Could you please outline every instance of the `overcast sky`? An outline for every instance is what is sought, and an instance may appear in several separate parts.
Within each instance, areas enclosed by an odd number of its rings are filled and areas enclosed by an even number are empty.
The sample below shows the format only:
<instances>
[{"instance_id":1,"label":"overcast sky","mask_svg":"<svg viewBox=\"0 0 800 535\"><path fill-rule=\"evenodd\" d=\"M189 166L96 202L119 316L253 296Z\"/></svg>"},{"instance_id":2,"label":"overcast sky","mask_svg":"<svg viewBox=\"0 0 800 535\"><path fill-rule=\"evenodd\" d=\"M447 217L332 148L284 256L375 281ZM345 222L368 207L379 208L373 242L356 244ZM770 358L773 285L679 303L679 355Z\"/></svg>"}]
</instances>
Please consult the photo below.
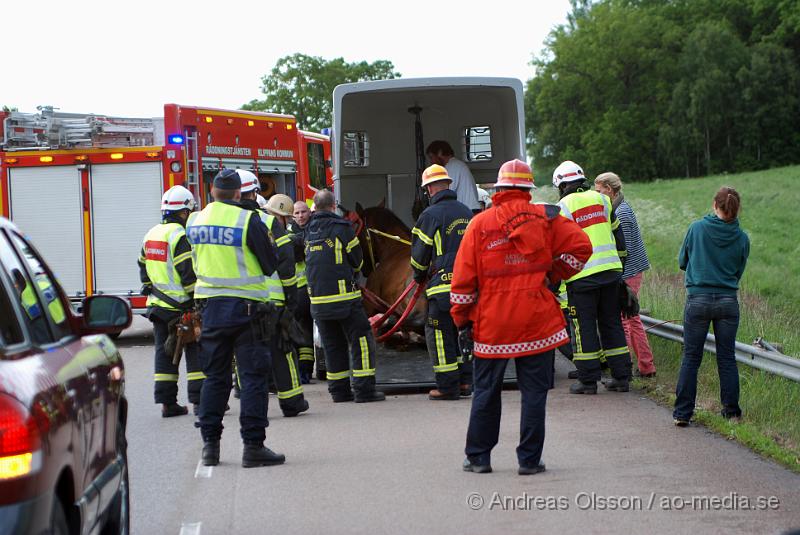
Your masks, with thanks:
<instances>
[{"instance_id":1,"label":"overcast sky","mask_svg":"<svg viewBox=\"0 0 800 535\"><path fill-rule=\"evenodd\" d=\"M17 106L21 111L34 112L37 105L50 104L64 111L129 116L162 116L165 102L234 109L254 98L260 98L260 77L270 72L279 58L298 52L330 59L342 56L347 62L389 60L404 77L449 76L508 76L526 81L534 75L529 61L542 50L544 40L553 27L566 21L569 0L494 0L447 2L413 0L381 1L256 0L198 1L193 2L140 0L133 2L94 1L8 0L2 6L4 63L0 77L0 105Z\"/></svg>"}]
</instances>

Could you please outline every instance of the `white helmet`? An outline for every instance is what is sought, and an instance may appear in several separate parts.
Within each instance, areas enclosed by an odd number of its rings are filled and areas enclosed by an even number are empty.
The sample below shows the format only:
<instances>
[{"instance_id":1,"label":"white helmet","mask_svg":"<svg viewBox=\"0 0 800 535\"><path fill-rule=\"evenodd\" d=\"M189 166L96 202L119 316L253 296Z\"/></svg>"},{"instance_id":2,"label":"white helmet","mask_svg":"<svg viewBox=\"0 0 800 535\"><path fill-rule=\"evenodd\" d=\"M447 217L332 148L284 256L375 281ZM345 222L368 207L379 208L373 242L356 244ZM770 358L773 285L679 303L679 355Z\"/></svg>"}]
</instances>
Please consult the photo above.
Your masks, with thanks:
<instances>
[{"instance_id":1,"label":"white helmet","mask_svg":"<svg viewBox=\"0 0 800 535\"><path fill-rule=\"evenodd\" d=\"M257 202L260 209L265 209L267 206L267 201L264 197L257 193L256 198Z\"/></svg>"},{"instance_id":2,"label":"white helmet","mask_svg":"<svg viewBox=\"0 0 800 535\"><path fill-rule=\"evenodd\" d=\"M255 174L248 170L240 169L235 169L240 178L241 182L241 192L246 193L252 191L260 191L260 186L259 181Z\"/></svg>"},{"instance_id":3,"label":"white helmet","mask_svg":"<svg viewBox=\"0 0 800 535\"><path fill-rule=\"evenodd\" d=\"M196 205L195 200L192 194L189 190L182 186L177 185L172 187L163 194L161 202L161 212L171 212L186 209L192 211L194 210Z\"/></svg>"},{"instance_id":4,"label":"white helmet","mask_svg":"<svg viewBox=\"0 0 800 535\"><path fill-rule=\"evenodd\" d=\"M553 171L552 182L557 189L561 183L566 182L584 181L586 179L582 168L572 161L567 160L563 162Z\"/></svg>"}]
</instances>

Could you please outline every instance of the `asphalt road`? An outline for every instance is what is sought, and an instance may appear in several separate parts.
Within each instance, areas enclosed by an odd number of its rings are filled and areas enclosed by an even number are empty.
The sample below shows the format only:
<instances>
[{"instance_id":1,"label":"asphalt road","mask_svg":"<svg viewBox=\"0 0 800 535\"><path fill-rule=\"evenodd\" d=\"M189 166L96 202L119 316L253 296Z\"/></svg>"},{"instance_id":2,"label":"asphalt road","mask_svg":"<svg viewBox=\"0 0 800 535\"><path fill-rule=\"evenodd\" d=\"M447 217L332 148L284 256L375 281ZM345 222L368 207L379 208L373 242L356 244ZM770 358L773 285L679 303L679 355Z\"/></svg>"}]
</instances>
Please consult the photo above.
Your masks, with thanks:
<instances>
[{"instance_id":1,"label":"asphalt road","mask_svg":"<svg viewBox=\"0 0 800 535\"><path fill-rule=\"evenodd\" d=\"M470 402L431 402L423 395L390 396L386 402L369 404L332 404L323 384L310 385L305 392L312 409L298 418L283 419L274 397L270 399L271 420L266 445L288 456L285 466L242 469L237 404L232 398L222 442L221 464L213 469L197 468L202 443L191 416L163 419L152 397L152 340L148 322L138 318L119 341L126 366L129 413L128 437L132 498L132 530L134 534L310 534L457 533L461 535L501 533L785 533L800 526L800 477L703 428L675 429L669 411L632 392L625 394L601 392L596 396L568 396L565 362L559 362L556 388L549 397L544 458L548 472L530 477L517 476L515 451L520 408L518 391L503 393L504 410L500 442L493 455L494 474L480 475L460 471ZM185 386L182 382L180 396L185 403Z\"/></svg>"}]
</instances>

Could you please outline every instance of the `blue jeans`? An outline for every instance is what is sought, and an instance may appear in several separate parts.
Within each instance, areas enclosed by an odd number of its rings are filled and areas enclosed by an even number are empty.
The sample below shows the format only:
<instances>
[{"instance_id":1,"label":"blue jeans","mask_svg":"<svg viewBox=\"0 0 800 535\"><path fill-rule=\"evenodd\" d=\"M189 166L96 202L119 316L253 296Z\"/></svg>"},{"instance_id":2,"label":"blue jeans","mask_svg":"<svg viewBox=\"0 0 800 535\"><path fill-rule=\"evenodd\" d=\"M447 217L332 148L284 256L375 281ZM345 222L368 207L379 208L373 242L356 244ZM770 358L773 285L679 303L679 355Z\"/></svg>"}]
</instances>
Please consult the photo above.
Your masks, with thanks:
<instances>
[{"instance_id":1,"label":"blue jeans","mask_svg":"<svg viewBox=\"0 0 800 535\"><path fill-rule=\"evenodd\" d=\"M697 375L701 362L709 326L713 323L716 342L717 362L720 384L720 396L722 407L722 415L726 417L737 417L741 415L739 404L739 378L737 364L735 358L735 344L739 321L739 308L736 296L716 294L699 294L687 296L684 314L684 352L676 392L676 400L673 414L674 418L690 420L694 412L697 386Z\"/></svg>"}]
</instances>

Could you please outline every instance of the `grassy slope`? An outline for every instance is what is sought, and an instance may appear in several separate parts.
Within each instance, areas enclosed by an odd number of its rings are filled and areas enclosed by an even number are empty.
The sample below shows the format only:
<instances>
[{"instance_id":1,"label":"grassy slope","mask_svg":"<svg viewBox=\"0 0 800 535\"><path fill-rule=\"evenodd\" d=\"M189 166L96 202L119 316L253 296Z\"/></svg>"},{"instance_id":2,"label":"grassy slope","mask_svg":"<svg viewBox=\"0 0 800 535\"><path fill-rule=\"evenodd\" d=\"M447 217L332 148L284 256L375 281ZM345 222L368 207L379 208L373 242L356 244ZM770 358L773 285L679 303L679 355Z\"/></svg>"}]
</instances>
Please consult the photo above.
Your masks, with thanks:
<instances>
[{"instance_id":1,"label":"grassy slope","mask_svg":"<svg viewBox=\"0 0 800 535\"><path fill-rule=\"evenodd\" d=\"M740 193L744 204L739 223L751 238L751 251L740 294L742 316L738 339L749 344L758 336L783 345L784 352L800 357L800 241L792 235L800 216L800 165L765 171L687 180L679 179L626 184L624 190L626 198L636 212L653 268L646 273L641 298L643 308L649 309L653 317L681 321L684 301L683 273L677 268L677 253L689 224L709 212L714 193L722 185L734 186ZM713 355L706 355L698 381L698 410L695 419L730 438L735 439L795 470L800 472L800 384L780 378L740 365L741 400L744 416L740 424L732 424L719 416L719 385ZM681 345L650 336L658 371L658 382L640 381L639 385L660 401L671 404L680 363ZM535 193L536 200L554 201L555 191L546 186Z\"/></svg>"}]
</instances>

